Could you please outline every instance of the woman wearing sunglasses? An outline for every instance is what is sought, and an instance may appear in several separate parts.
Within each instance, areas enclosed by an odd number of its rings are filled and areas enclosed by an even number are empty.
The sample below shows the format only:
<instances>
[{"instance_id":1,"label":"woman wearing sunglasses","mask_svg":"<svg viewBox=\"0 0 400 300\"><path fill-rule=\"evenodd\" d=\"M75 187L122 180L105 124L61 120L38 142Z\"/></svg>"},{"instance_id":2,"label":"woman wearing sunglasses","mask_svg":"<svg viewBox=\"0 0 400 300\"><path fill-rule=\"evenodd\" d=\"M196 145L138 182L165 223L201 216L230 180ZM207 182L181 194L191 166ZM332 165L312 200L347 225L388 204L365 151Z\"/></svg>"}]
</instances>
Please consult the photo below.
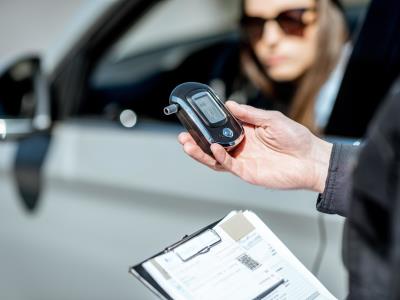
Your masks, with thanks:
<instances>
[{"instance_id":1,"label":"woman wearing sunglasses","mask_svg":"<svg viewBox=\"0 0 400 300\"><path fill-rule=\"evenodd\" d=\"M244 39L240 56L242 71L250 84L258 90L256 96L239 99L246 103L260 108L280 110L293 119L305 125L313 131L320 131L326 123L333 105L341 75L340 67L334 72L335 68L339 63L348 35L346 23L340 4L335 0L243 0L242 5L242 12L241 25ZM235 94L229 98L236 99ZM328 81L330 86L324 86Z\"/></svg>"},{"instance_id":2,"label":"woman wearing sunglasses","mask_svg":"<svg viewBox=\"0 0 400 300\"><path fill-rule=\"evenodd\" d=\"M175 85L184 81L197 81L209 84L222 98L231 99L242 104L247 104L261 109L278 110L315 132L321 132L329 119L345 64L349 47L344 47L348 38L348 32L342 8L337 0L241 0L242 12L240 24L241 38L239 44L237 40L219 43L191 54L173 74L166 76L173 79L165 90L170 91ZM162 102L161 108L165 106L165 96L161 96Z\"/></svg>"}]
</instances>

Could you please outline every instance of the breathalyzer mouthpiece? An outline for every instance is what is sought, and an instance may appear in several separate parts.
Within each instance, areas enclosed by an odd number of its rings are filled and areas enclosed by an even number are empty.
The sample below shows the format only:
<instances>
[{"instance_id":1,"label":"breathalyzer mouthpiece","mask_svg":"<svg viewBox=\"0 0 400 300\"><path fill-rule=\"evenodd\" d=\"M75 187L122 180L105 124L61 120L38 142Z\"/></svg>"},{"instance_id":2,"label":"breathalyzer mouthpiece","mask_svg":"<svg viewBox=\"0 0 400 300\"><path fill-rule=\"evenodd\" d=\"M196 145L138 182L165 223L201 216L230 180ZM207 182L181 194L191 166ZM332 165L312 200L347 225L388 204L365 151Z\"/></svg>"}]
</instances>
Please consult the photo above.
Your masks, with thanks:
<instances>
[{"instance_id":1,"label":"breathalyzer mouthpiece","mask_svg":"<svg viewBox=\"0 0 400 300\"><path fill-rule=\"evenodd\" d=\"M179 106L176 104L172 104L164 108L164 113L165 115L169 115L174 114L178 112Z\"/></svg>"}]
</instances>

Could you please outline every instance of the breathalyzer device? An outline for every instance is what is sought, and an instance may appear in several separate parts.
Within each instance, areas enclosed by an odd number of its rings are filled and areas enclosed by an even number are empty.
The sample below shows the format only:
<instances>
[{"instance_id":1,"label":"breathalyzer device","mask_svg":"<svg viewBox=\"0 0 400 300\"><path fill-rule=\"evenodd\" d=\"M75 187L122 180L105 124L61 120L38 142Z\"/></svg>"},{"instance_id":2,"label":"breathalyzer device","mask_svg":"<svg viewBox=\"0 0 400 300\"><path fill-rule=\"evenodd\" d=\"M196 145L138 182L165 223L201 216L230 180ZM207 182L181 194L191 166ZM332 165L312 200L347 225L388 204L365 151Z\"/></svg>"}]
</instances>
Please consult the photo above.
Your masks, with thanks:
<instances>
[{"instance_id":1,"label":"breathalyzer device","mask_svg":"<svg viewBox=\"0 0 400 300\"><path fill-rule=\"evenodd\" d=\"M196 142L205 153L212 155L210 148L211 144L217 143L224 147L227 151L231 150L241 142L244 136L244 131L242 126L239 122L229 111L213 90L208 86L204 84L193 82L189 82L178 85L172 92L169 101L170 105L164 108L164 114L169 115L176 113L178 118L182 124L188 131Z\"/></svg>"}]
</instances>

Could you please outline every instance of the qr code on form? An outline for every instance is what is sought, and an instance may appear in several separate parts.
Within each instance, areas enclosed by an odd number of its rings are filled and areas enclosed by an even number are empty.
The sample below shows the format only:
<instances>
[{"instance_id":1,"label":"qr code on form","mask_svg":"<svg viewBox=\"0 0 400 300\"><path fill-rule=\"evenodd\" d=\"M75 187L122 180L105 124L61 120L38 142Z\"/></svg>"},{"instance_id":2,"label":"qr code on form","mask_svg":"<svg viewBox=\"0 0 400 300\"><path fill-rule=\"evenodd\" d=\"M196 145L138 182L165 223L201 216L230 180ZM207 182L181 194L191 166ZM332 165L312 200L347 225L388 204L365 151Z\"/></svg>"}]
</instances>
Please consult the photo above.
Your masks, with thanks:
<instances>
[{"instance_id":1,"label":"qr code on form","mask_svg":"<svg viewBox=\"0 0 400 300\"><path fill-rule=\"evenodd\" d=\"M242 254L236 259L240 262L245 266L252 271L256 269L262 265L248 255L246 254Z\"/></svg>"}]
</instances>

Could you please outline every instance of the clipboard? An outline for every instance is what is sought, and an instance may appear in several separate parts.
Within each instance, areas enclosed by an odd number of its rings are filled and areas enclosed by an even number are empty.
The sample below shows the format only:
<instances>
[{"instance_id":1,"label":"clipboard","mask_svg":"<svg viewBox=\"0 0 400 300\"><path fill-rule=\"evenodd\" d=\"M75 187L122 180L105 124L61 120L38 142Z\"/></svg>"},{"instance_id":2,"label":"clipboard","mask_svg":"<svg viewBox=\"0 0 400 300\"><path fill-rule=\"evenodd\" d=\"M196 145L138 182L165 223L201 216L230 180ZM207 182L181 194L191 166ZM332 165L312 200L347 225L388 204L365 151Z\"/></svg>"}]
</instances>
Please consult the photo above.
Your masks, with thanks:
<instances>
[{"instance_id":1,"label":"clipboard","mask_svg":"<svg viewBox=\"0 0 400 300\"><path fill-rule=\"evenodd\" d=\"M180 240L167 247L162 251L143 261L136 265L129 268L129 273L136 277L142 283L152 292L159 298L165 300L174 300L153 278L146 270L143 266L143 264L153 259L154 258L174 250L197 237L208 231L213 229L217 224L223 220L222 218L189 235L186 235ZM203 248L196 252L196 254L188 257L181 257L182 261L186 261L192 259L197 256L208 252L211 248L219 243L212 243Z\"/></svg>"},{"instance_id":2,"label":"clipboard","mask_svg":"<svg viewBox=\"0 0 400 300\"><path fill-rule=\"evenodd\" d=\"M223 218L179 240L158 253L134 266L129 268L129 273L133 275L160 299L168 300L192 298L193 293L197 293L196 297L204 297L209 291L213 293L211 299L218 299L225 298L261 300L270 294L275 293L275 297L289 299L312 299L337 300L334 296L312 275L268 227L263 221L252 212L240 210L231 212ZM221 282L221 278L233 280L239 284L245 284L245 290L236 284L232 285L232 281ZM201 281L201 285L197 285L198 281L192 281L196 276L202 280L204 275L207 281ZM215 247L215 251L209 256L205 255ZM189 278L189 285L180 280ZM184 266L188 262L188 269Z\"/></svg>"}]
</instances>

